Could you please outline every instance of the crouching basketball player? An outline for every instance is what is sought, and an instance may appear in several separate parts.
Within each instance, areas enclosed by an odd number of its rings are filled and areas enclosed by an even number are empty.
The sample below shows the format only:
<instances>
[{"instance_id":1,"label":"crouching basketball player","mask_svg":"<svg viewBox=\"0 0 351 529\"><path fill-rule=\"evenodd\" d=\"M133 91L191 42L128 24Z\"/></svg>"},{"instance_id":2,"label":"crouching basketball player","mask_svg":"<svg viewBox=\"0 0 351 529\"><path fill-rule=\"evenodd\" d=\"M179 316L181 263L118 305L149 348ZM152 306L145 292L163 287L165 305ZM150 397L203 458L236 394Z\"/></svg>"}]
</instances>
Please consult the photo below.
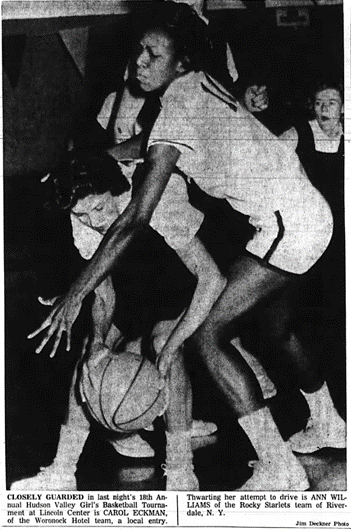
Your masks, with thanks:
<instances>
[{"instance_id":1,"label":"crouching basketball player","mask_svg":"<svg viewBox=\"0 0 351 529\"><path fill-rule=\"evenodd\" d=\"M94 290L95 296L92 306L92 328L81 353L88 359L84 365L93 370L107 350L114 351L124 343L126 351L141 354L141 335L151 334L154 350L158 353L176 328L184 320L182 328L186 329L189 317L196 309L199 299L208 299L210 305L224 287L225 280L200 245L195 247L192 270L198 280L194 291L194 279L181 264L174 253L150 227L128 254L123 264L110 275ZM130 200L131 190L116 161L107 154L96 156L72 155L49 177L54 189L53 198L56 207L69 211L75 245L84 259L91 258L107 230ZM192 400L191 387L183 363L183 355L179 354L173 364L167 384L167 390L148 415L150 428L156 416L165 413L167 445L166 452L167 490L195 490L199 487L192 463L191 437L211 434L217 429L215 424L192 420ZM89 414L77 395L78 369L77 365L71 385L67 421L61 428L56 457L50 466L42 469L36 476L12 483L11 490L76 490L76 466L90 430ZM150 445L136 432L127 435L111 435L110 442L118 453L131 457L152 457L154 452ZM131 284L131 274L137 275L137 286ZM185 337L193 332L192 322ZM53 304L55 300L40 301L45 304ZM123 270L127 269L126 278L123 282ZM132 273L128 261L134 269Z\"/></svg>"}]
</instances>

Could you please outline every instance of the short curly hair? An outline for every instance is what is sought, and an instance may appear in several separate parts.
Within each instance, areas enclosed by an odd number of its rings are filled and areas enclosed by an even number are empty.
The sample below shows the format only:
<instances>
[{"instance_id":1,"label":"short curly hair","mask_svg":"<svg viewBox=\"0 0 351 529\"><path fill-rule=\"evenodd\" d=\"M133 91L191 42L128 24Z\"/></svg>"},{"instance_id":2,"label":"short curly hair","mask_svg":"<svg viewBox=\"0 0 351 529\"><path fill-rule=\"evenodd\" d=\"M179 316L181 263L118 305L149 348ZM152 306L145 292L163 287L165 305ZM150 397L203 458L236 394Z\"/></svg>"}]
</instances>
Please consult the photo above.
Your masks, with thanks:
<instances>
[{"instance_id":1,"label":"short curly hair","mask_svg":"<svg viewBox=\"0 0 351 529\"><path fill-rule=\"evenodd\" d=\"M186 71L198 71L205 68L207 56L211 48L208 29L206 24L198 15L194 9L187 4L168 1L160 4L149 12L141 23L138 24L138 34L141 35L150 30L157 29L162 31L172 39L175 53L176 59L181 60Z\"/></svg>"},{"instance_id":2,"label":"short curly hair","mask_svg":"<svg viewBox=\"0 0 351 529\"><path fill-rule=\"evenodd\" d=\"M320 79L316 82L314 84L311 88L310 96L311 98L312 103L313 102L317 94L318 93L324 90L329 89L333 89L339 92L342 102L344 99L344 90L343 83L336 79L332 79L325 78L321 79Z\"/></svg>"},{"instance_id":3,"label":"short curly hair","mask_svg":"<svg viewBox=\"0 0 351 529\"><path fill-rule=\"evenodd\" d=\"M83 152L79 153L73 151L65 155L51 173L47 181L49 186L48 190L49 198L45 205L46 209L53 210L69 210L74 207L79 200L89 195L98 195L110 191L113 196L118 196L130 189L130 184L123 174L118 164L114 158L106 153L88 154Z\"/></svg>"}]
</instances>

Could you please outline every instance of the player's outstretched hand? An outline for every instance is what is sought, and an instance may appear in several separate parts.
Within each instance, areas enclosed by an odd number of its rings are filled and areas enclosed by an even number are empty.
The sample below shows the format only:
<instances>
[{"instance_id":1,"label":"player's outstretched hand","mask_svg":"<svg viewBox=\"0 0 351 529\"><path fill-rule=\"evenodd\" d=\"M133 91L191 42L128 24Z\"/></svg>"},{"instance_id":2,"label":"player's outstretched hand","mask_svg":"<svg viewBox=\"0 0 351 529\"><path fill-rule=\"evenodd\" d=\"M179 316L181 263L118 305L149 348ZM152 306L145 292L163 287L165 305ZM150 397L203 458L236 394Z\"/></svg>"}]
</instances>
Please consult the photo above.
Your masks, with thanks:
<instances>
[{"instance_id":1,"label":"player's outstretched hand","mask_svg":"<svg viewBox=\"0 0 351 529\"><path fill-rule=\"evenodd\" d=\"M66 332L66 350L69 351L71 346L71 336L73 324L78 316L81 308L82 302L74 295L69 292L64 296L56 300L53 309L40 327L28 336L28 339L32 339L46 329L45 335L42 341L35 351L38 355L40 353L51 338L51 337L55 335L54 345L50 354L50 358L54 357L62 337L63 332ZM41 303L46 304L50 304L41 299Z\"/></svg>"}]
</instances>

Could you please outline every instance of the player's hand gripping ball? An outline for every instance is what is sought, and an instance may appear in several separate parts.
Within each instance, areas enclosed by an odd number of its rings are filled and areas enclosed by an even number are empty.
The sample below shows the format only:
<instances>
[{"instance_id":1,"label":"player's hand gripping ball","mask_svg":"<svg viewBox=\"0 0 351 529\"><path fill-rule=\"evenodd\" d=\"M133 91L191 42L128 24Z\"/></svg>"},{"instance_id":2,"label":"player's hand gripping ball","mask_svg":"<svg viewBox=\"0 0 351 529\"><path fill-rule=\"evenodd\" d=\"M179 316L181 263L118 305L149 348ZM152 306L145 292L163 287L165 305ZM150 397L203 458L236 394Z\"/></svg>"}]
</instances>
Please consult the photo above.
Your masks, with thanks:
<instances>
[{"instance_id":1,"label":"player's hand gripping ball","mask_svg":"<svg viewBox=\"0 0 351 529\"><path fill-rule=\"evenodd\" d=\"M80 385L81 394L93 418L107 429L119 432L130 432L149 427L156 417L163 414L168 405L168 389L164 380L155 366L143 356L128 352L117 354L113 353L103 345L100 352L83 364Z\"/></svg>"}]
</instances>

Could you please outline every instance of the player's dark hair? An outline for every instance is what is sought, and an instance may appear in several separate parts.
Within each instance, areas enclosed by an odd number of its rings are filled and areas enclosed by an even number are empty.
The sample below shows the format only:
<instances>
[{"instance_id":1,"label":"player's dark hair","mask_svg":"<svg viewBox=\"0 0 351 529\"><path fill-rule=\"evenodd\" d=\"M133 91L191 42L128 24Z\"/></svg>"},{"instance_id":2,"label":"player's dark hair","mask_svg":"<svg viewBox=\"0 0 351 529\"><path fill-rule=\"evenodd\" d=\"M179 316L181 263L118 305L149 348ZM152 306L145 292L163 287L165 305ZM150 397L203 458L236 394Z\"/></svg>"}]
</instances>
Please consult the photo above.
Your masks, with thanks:
<instances>
[{"instance_id":1,"label":"player's dark hair","mask_svg":"<svg viewBox=\"0 0 351 529\"><path fill-rule=\"evenodd\" d=\"M94 195L103 194L109 190L113 196L118 196L130 189L130 184L122 173L120 168L115 159L106 153L90 154L73 152L67 153L51 173L48 182L50 189L49 193L50 197L45 207L52 210L57 209L65 210L70 209L75 206L78 200L84 198L89 195Z\"/></svg>"},{"instance_id":2,"label":"player's dark hair","mask_svg":"<svg viewBox=\"0 0 351 529\"><path fill-rule=\"evenodd\" d=\"M155 9L151 11L138 28L138 33L143 34L149 30L160 30L170 37L173 43L176 60L181 60L186 71L198 71L205 68L209 47L210 46L207 25L198 15L195 10L185 3L178 3L167 1L158 5Z\"/></svg>"},{"instance_id":3,"label":"player's dark hair","mask_svg":"<svg viewBox=\"0 0 351 529\"><path fill-rule=\"evenodd\" d=\"M321 79L316 82L312 87L311 94L311 98L312 102L313 102L317 94L318 93L324 90L329 89L333 89L339 92L342 101L344 101L344 89L343 85L339 80L333 79Z\"/></svg>"}]
</instances>

